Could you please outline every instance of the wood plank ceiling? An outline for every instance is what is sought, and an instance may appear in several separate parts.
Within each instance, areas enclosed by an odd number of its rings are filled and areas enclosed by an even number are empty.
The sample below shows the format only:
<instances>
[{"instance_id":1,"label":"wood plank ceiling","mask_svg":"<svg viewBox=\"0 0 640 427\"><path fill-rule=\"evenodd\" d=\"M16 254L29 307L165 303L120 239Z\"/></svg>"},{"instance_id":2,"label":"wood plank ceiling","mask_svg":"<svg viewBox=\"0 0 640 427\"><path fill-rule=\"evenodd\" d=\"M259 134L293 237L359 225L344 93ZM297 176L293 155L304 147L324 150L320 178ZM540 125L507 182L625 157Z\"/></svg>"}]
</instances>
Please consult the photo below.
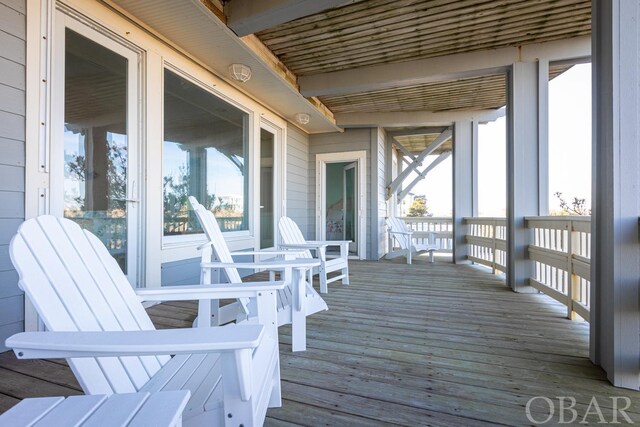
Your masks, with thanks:
<instances>
[{"instance_id":1,"label":"wood plank ceiling","mask_svg":"<svg viewBox=\"0 0 640 427\"><path fill-rule=\"evenodd\" d=\"M256 34L259 38L291 71L299 76L337 71L372 65L396 63L446 55L552 41L591 34L591 0L357 0L348 6L332 9L276 26ZM320 97L321 101L334 113L346 113L416 111L447 111L501 108L506 103L505 74L492 74L485 76L423 84L359 93ZM569 68L565 66L552 69L552 76Z\"/></svg>"}]
</instances>

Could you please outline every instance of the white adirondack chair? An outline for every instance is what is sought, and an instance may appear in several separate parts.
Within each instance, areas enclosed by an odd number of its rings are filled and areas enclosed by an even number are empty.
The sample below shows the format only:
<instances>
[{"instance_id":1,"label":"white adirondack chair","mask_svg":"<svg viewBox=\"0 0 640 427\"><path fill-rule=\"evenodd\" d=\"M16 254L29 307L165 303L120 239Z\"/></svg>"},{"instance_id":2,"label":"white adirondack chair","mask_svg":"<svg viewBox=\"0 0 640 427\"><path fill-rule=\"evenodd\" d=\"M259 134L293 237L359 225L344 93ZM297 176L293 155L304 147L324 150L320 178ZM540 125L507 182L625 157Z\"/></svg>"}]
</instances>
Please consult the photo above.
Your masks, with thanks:
<instances>
[{"instance_id":1,"label":"white adirondack chair","mask_svg":"<svg viewBox=\"0 0 640 427\"><path fill-rule=\"evenodd\" d=\"M299 259L297 260L270 260L270 266L264 267L264 263L259 263L256 268L265 268L271 270L284 270L293 268L293 273L284 273L286 286L278 292L278 326L292 324L292 351L306 351L306 317L329 308L322 298L305 279L305 271L311 270L320 263L312 259ZM202 251L202 283L220 283L220 278L215 279L213 269L219 274L220 269L224 270L229 283L238 284L243 283L237 268L253 268L254 263L234 261L233 256L263 255L267 254L271 256L282 255L288 255L293 258L292 252L260 251L243 251L234 253L230 252L222 233L213 213L200 204L193 196L188 198L209 241L200 247ZM255 313L248 299L242 298L235 304L226 306L219 310L218 318L223 323L239 315L237 321L251 320ZM219 268L212 260L225 263L224 268ZM208 309L203 306L199 312L199 316ZM216 307L214 303L214 320ZM291 277L290 281L287 276Z\"/></svg>"},{"instance_id":2,"label":"white adirondack chair","mask_svg":"<svg viewBox=\"0 0 640 427\"><path fill-rule=\"evenodd\" d=\"M280 235L283 243L279 246L284 249L300 249L305 250L297 258L314 258L309 250L314 250L318 259L321 261L317 271L319 276L321 293L328 293L328 284L336 281L341 280L343 285L349 285L348 256L348 249L350 241L309 241L305 240L297 224L290 218L285 216L280 219L278 225ZM340 256L336 258L327 259L326 250L327 246L340 246ZM340 270L342 273L329 279L328 274ZM312 273L310 272L309 282L312 283Z\"/></svg>"},{"instance_id":3,"label":"white adirondack chair","mask_svg":"<svg viewBox=\"0 0 640 427\"><path fill-rule=\"evenodd\" d=\"M423 244L418 244L414 243L413 231L407 226L405 222L395 217L389 217L386 221L388 231L398 244L400 250L394 251L390 251L386 256L387 260L401 256L405 256L407 260L407 264L412 264L412 258L413 254L418 254L426 252L429 252L430 262L434 263L434 252L440 248L435 242L435 237L433 233L429 233L428 239L429 243Z\"/></svg>"},{"instance_id":4,"label":"white adirondack chair","mask_svg":"<svg viewBox=\"0 0 640 427\"><path fill-rule=\"evenodd\" d=\"M268 407L281 406L278 342L276 323L276 292L285 286L282 282L251 283L247 285L187 286L134 291L114 259L99 239L70 220L49 216L43 216L24 222L11 242L9 254L20 277L19 285L36 308L48 331L20 333L8 338L6 343L20 359L39 358L66 358L86 394L106 394L190 389L191 397L184 414L184 425L261 425ZM235 298L239 296L254 299L260 324L252 324L188 329L156 330L140 301L199 300L217 298Z\"/></svg>"}]
</instances>

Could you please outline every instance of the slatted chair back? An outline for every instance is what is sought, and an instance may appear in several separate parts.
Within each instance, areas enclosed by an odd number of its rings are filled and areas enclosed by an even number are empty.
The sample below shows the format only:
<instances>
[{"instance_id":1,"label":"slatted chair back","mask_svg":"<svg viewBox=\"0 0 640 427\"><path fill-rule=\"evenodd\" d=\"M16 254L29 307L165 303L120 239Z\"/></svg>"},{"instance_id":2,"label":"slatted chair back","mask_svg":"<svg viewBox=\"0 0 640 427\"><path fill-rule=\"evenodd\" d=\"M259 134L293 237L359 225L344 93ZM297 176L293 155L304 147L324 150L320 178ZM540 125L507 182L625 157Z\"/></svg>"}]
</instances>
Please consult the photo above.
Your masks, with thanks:
<instances>
[{"instance_id":1,"label":"slatted chair back","mask_svg":"<svg viewBox=\"0 0 640 427\"><path fill-rule=\"evenodd\" d=\"M212 247L213 253L217 261L225 263L234 263L233 258L216 219L213 213L200 204L195 197L190 196L189 200L207 237ZM237 268L228 267L223 269L226 275L229 283L243 283ZM248 314L250 310L249 305L251 301L247 298L239 298L238 301L245 314Z\"/></svg>"},{"instance_id":2,"label":"slatted chair back","mask_svg":"<svg viewBox=\"0 0 640 427\"><path fill-rule=\"evenodd\" d=\"M386 223L390 231L399 232L408 232L410 231L406 225L405 222L398 218L394 217L390 217L386 219ZM412 245L411 239L408 235L400 234L394 234L393 236L398 243L399 247L403 250L410 249Z\"/></svg>"},{"instance_id":3,"label":"slatted chair back","mask_svg":"<svg viewBox=\"0 0 640 427\"><path fill-rule=\"evenodd\" d=\"M284 216L280 218L278 225L280 235L284 244L305 244L306 241L301 231L295 222L289 217ZM301 258L314 258L309 250L304 250L296 257Z\"/></svg>"},{"instance_id":4,"label":"slatted chair back","mask_svg":"<svg viewBox=\"0 0 640 427\"><path fill-rule=\"evenodd\" d=\"M19 275L19 285L33 304L48 330L55 331L121 331L154 330L154 326L120 267L104 245L97 237L71 220L49 216L43 216L23 222L10 244L11 259ZM139 357L103 357L67 359L86 394L105 394L137 392L169 360L169 356L143 356Z\"/></svg>"},{"instance_id":5,"label":"slatted chair back","mask_svg":"<svg viewBox=\"0 0 640 427\"><path fill-rule=\"evenodd\" d=\"M199 203L195 197L190 196L189 200L197 216L207 238L211 244L218 261L225 263L232 263L234 262L223 235L214 214ZM230 283L242 283L241 276L236 268L224 268L225 272Z\"/></svg>"}]
</instances>

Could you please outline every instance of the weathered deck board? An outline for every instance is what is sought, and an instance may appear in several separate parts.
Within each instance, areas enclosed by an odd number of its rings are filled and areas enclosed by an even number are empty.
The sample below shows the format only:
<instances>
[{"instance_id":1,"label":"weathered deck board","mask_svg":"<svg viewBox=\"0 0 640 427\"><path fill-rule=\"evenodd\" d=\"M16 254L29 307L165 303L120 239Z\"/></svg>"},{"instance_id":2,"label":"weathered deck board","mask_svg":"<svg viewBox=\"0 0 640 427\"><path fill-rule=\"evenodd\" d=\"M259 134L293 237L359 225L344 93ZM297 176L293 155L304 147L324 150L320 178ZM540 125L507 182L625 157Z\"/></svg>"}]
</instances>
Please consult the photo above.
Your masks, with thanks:
<instances>
[{"instance_id":1,"label":"weathered deck board","mask_svg":"<svg viewBox=\"0 0 640 427\"><path fill-rule=\"evenodd\" d=\"M429 264L420 257L409 267L402 260L351 263L351 285L332 284L325 299L331 309L308 318L308 351L300 353L291 353L290 327L281 328L281 359L283 386L283 408L268 410L267 426L322 425L375 426L380 425L531 425L525 415L525 406L530 397L572 396L577 402L575 409L582 415L595 395L606 418L611 420L612 396L630 397L632 403L627 412L635 422L640 421L640 392L612 388L603 372L588 361L588 324L564 320L565 308L544 295L516 294L507 289L500 279L476 268L439 262ZM79 388L69 369L60 360L17 361L10 352L0 355L0 411L5 410L21 398L39 395L79 393ZM189 327L195 315L195 303L174 302L148 309L157 327ZM545 419L547 408L542 400L530 406L534 417ZM593 414L587 421L595 425L599 419Z\"/></svg>"}]
</instances>

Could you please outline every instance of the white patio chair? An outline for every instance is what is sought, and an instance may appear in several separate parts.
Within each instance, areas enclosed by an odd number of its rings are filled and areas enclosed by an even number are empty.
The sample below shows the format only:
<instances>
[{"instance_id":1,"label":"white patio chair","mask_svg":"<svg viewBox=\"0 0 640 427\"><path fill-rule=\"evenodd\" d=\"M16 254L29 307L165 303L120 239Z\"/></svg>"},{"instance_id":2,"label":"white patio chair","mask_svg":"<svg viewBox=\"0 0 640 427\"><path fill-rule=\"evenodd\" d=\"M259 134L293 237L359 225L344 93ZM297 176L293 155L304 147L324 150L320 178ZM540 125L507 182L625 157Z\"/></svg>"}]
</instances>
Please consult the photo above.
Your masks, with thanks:
<instances>
[{"instance_id":1,"label":"white patio chair","mask_svg":"<svg viewBox=\"0 0 640 427\"><path fill-rule=\"evenodd\" d=\"M134 291L117 263L99 239L70 220L49 216L43 216L23 222L10 245L10 256L20 277L19 285L33 304L48 331L19 333L7 339L6 345L13 349L19 359L46 358L66 358L84 391L91 395L172 390L190 390L192 396L183 414L184 425L236 425L253 426L262 424L267 408L281 406L278 342L276 323L276 292L284 287L284 283L267 282L238 285L202 285L149 289ZM202 300L237 297L254 298L259 324L252 324L186 329L156 330L140 301Z\"/></svg>"},{"instance_id":2,"label":"white patio chair","mask_svg":"<svg viewBox=\"0 0 640 427\"><path fill-rule=\"evenodd\" d=\"M214 215L197 201L194 197L189 197L190 202L209 241L200 247L202 251L201 266L203 283L220 283L220 278L214 278L221 269L225 272L229 283L238 284L243 283L238 269L248 269L261 268L271 270L285 270L295 266L292 274L285 272L285 287L277 293L278 326L292 324L292 351L304 351L306 347L306 317L329 308L322 298L305 279L305 271L312 270L314 265L320 265L318 261L310 259L286 260L270 260L265 267L265 262L259 263L250 263L238 261L234 261L233 256L287 256L292 258L296 255L288 251L279 252L275 251L244 251L232 253L229 249ZM237 321L252 320L254 309L246 298L240 298L236 304L228 305L219 309L218 318L223 323L236 317ZM223 268L219 268L215 261L225 263ZM214 302L213 310L214 320L216 307ZM291 279L286 278L291 275Z\"/></svg>"},{"instance_id":3,"label":"white patio chair","mask_svg":"<svg viewBox=\"0 0 640 427\"><path fill-rule=\"evenodd\" d=\"M305 240L297 224L290 218L285 216L280 219L278 225L279 231L282 241L281 248L286 249L301 249L305 251L297 258L314 258L310 251L314 249L316 257L320 260L320 265L317 270L319 276L321 293L328 293L328 284L336 281L341 280L343 285L349 285L348 256L348 249L350 241L309 241ZM326 253L327 246L340 246L340 256L335 258L328 259ZM329 278L327 274L340 270L341 274ZM312 276L310 271L309 283L312 283Z\"/></svg>"},{"instance_id":4,"label":"white patio chair","mask_svg":"<svg viewBox=\"0 0 640 427\"><path fill-rule=\"evenodd\" d=\"M388 217L386 222L390 235L398 244L399 250L395 251L390 251L386 256L387 259L392 259L401 256L405 256L407 260L407 264L412 264L412 255L428 252L430 257L430 262L434 263L434 252L440 248L435 242L435 237L433 233L428 233L428 243L424 244L418 244L414 243L413 231L407 226L405 222L395 217Z\"/></svg>"}]
</instances>

